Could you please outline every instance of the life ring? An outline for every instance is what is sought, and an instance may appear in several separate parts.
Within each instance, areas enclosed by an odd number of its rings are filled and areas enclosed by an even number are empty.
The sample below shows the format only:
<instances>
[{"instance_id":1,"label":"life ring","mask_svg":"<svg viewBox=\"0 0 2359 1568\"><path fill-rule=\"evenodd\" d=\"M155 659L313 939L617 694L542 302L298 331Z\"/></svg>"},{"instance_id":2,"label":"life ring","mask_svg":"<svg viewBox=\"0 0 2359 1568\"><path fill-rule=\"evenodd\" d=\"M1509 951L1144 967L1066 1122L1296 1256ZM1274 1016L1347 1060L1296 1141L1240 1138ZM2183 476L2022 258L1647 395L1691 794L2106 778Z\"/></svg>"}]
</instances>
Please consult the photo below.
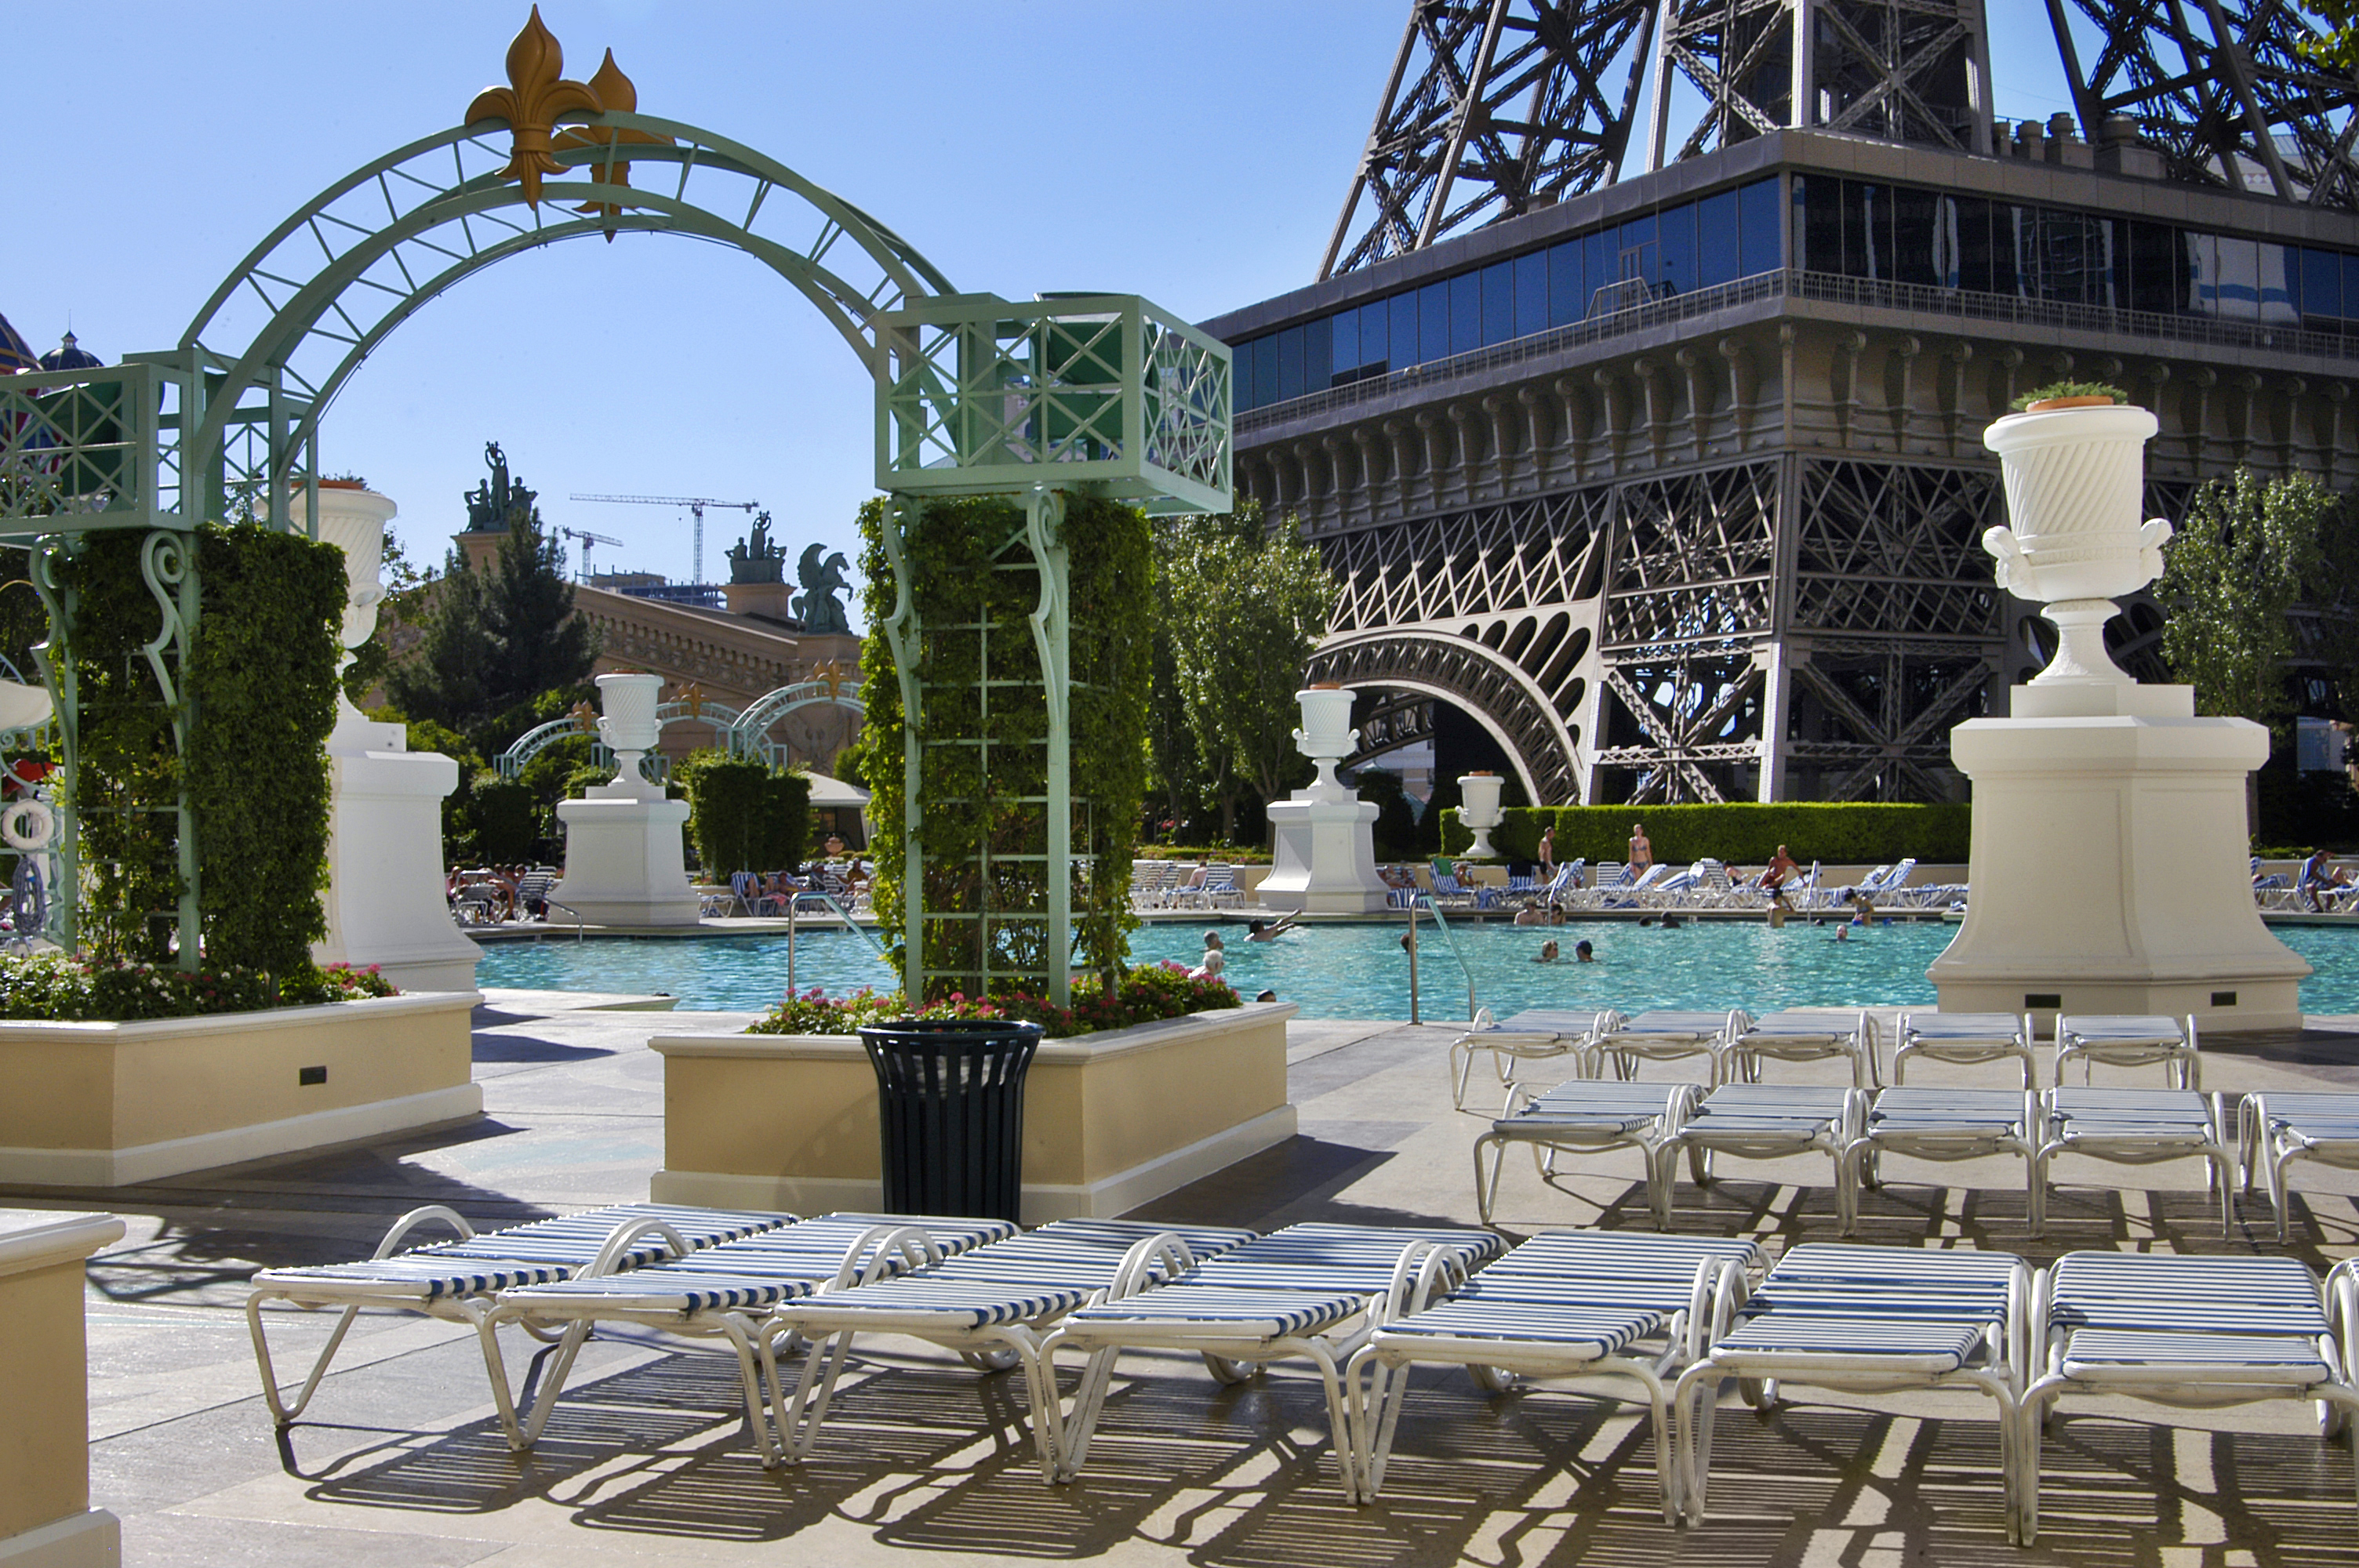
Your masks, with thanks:
<instances>
[{"instance_id":1,"label":"life ring","mask_svg":"<svg viewBox=\"0 0 2359 1568\"><path fill-rule=\"evenodd\" d=\"M37 799L25 799L17 802L0 812L0 838L16 850L27 852L49 849L56 838L57 819L52 807Z\"/></svg>"}]
</instances>

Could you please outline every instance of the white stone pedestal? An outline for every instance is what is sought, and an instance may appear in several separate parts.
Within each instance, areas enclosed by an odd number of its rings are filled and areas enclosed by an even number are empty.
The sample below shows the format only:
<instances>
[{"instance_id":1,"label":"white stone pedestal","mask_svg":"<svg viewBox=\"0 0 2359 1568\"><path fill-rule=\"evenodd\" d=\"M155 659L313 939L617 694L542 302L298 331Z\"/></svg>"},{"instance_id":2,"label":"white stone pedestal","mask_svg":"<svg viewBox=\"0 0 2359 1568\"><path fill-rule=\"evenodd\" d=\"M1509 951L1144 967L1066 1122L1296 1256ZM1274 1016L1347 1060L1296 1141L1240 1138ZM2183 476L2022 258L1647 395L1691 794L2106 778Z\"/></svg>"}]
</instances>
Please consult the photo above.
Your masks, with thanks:
<instances>
[{"instance_id":1,"label":"white stone pedestal","mask_svg":"<svg viewBox=\"0 0 2359 1568\"><path fill-rule=\"evenodd\" d=\"M1960 933L1928 970L1944 1011L2034 1011L2050 1028L2056 1012L2194 1015L2204 1033L2299 1027L2298 983L2310 968L2271 935L2256 913L2248 878L2245 776L2267 757L2267 732L2243 719L2193 718L2186 687L2121 687L2120 713L2054 711L2103 706L2093 690L2055 694L2027 686L2014 692L2018 718L1969 720L1952 730L1952 759L1974 781L1969 904Z\"/></svg>"},{"instance_id":2,"label":"white stone pedestal","mask_svg":"<svg viewBox=\"0 0 2359 1568\"><path fill-rule=\"evenodd\" d=\"M1372 830L1379 807L1344 792L1337 798L1314 798L1320 792L1311 788L1267 807L1267 816L1277 833L1273 870L1257 889L1258 903L1273 909L1318 914L1363 914L1385 910L1388 890L1377 873L1373 854Z\"/></svg>"},{"instance_id":3,"label":"white stone pedestal","mask_svg":"<svg viewBox=\"0 0 2359 1568\"><path fill-rule=\"evenodd\" d=\"M593 786L587 798L560 802L556 808L566 837L565 872L549 896L576 912L585 923L615 926L694 926L700 920L700 903L685 872L682 832L690 809L685 801L600 794L622 785Z\"/></svg>"},{"instance_id":4,"label":"white stone pedestal","mask_svg":"<svg viewBox=\"0 0 2359 1568\"><path fill-rule=\"evenodd\" d=\"M316 962L376 966L402 991L472 991L482 950L454 927L449 910L441 844L441 802L458 787L457 763L440 752L408 752L402 725L372 723L355 716L340 723L329 741L333 795L330 852L330 885L323 896L329 931L312 951Z\"/></svg>"}]
</instances>

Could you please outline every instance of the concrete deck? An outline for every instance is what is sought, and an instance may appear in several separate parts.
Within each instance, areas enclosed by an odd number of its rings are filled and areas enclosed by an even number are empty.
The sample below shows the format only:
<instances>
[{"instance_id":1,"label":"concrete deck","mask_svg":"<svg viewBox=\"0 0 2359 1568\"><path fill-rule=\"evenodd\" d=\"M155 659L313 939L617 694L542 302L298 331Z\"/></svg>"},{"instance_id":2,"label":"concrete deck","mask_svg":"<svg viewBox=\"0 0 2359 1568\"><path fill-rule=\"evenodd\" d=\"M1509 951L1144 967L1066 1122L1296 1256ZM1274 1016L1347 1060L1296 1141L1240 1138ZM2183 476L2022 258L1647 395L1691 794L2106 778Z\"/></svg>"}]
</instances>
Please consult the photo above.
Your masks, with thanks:
<instances>
[{"instance_id":1,"label":"concrete deck","mask_svg":"<svg viewBox=\"0 0 2359 1568\"><path fill-rule=\"evenodd\" d=\"M2350 1562L2355 1539L2351 1448L2319 1442L2307 1407L2266 1405L2157 1422L2150 1408L2065 1415L2050 1433L2040 1544L2019 1553L2004 1544L1993 1424L1973 1395L1868 1402L1799 1389L1767 1419L1732 1407L1719 1423L1710 1523L1682 1534L1659 1522L1644 1414L1556 1391L1483 1399L1461 1378L1420 1373L1380 1504L1353 1509L1339 1500L1316 1379L1294 1368L1224 1390L1190 1358L1127 1358L1082 1481L1050 1490L1033 1468L1017 1379L978 1376L930 1347L881 1340L843 1388L815 1463L766 1474L740 1428L733 1361L631 1330L593 1339L538 1451L512 1458L494 1421L472 1335L458 1326L397 1315L364 1315L306 1420L280 1438L261 1401L240 1307L255 1267L365 1256L391 1217L420 1203L448 1203L484 1227L645 1195L661 1157L660 1072L645 1016L510 992L478 1014L474 1054L490 1115L476 1128L101 1192L5 1191L0 1203L123 1212L131 1233L90 1268L93 1502L121 1514L130 1564L699 1565L1043 1559L1221 1565L1568 1563L1768 1565L2054 1563L2167 1567ZM1310 1022L1292 1027L1289 1055L1302 1136L1152 1206L1156 1217L1271 1227L1312 1217L1367 1223L1474 1223L1468 1147L1483 1121L1450 1109L1443 1028ZM2224 1243L2194 1165L2065 1167L2044 1242L2025 1237L2019 1165L1928 1166L1894 1159L1865 1205L1863 1240L2007 1248L2043 1261L2074 1247L2275 1251L2267 1201L2256 1197ZM1680 1227L1791 1242L1835 1235L1825 1161L1725 1165L1713 1188L1679 1187ZM2359 1086L2359 1020L2322 1020L2299 1036L2207 1042L2207 1087ZM1500 1208L1504 1229L1647 1224L1634 1155L1610 1154L1550 1188L1511 1159ZM2295 1210L2292 1252L2316 1267L2359 1250L2359 1174L2312 1170ZM333 1316L272 1312L282 1376L293 1376ZM670 1013L663 1030L740 1028L745 1015ZM532 1365L522 1338L511 1340L512 1371Z\"/></svg>"}]
</instances>

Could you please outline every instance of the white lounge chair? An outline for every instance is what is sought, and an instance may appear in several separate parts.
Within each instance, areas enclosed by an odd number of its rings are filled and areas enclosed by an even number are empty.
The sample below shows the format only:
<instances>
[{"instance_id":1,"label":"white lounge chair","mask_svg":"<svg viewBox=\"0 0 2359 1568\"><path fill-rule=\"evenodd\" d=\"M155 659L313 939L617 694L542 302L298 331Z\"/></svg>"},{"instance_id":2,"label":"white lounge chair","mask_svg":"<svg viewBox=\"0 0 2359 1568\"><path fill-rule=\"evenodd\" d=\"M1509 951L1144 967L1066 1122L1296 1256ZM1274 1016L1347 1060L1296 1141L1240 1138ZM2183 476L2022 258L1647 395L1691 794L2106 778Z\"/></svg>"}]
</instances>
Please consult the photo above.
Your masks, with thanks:
<instances>
[{"instance_id":1,"label":"white lounge chair","mask_svg":"<svg viewBox=\"0 0 2359 1568\"><path fill-rule=\"evenodd\" d=\"M2088 1083L2094 1065L2132 1067L2161 1064L2171 1087L2181 1089L2201 1089L2201 1067L2196 1021L2191 1014L2182 1020L2160 1015L2062 1015L2058 1020L2053 1082L2061 1087L2069 1062L2080 1060Z\"/></svg>"},{"instance_id":2,"label":"white lounge chair","mask_svg":"<svg viewBox=\"0 0 2359 1568\"><path fill-rule=\"evenodd\" d=\"M1438 1306L1381 1325L1352 1359L1346 1374L1362 1501L1372 1501L1381 1487L1408 1393L1407 1368L1419 1363L1463 1367L1484 1394L1504 1392L1516 1378L1570 1380L1591 1391L1623 1395L1635 1383L1650 1406L1665 1518L1675 1523L1680 1514L1669 1386L1679 1371L1697 1355L1767 1260L1757 1243L1745 1238L1701 1238L1585 1229L1537 1236L1483 1270L1462 1292Z\"/></svg>"},{"instance_id":3,"label":"white lounge chair","mask_svg":"<svg viewBox=\"0 0 2359 1568\"><path fill-rule=\"evenodd\" d=\"M1580 1072L1593 1076L1595 1071L1594 1042L1601 1032L1619 1025L1622 1016L1615 1011L1579 1011L1528 1010L1502 1022L1495 1021L1487 1008L1479 1010L1469 1030L1454 1040L1451 1048L1454 1108L1463 1109L1473 1058L1479 1053L1488 1053L1501 1085L1515 1082L1514 1065L1523 1061L1574 1057Z\"/></svg>"},{"instance_id":4,"label":"white lounge chair","mask_svg":"<svg viewBox=\"0 0 2359 1568\"><path fill-rule=\"evenodd\" d=\"M1892 1087L1875 1095L1862 1135L1843 1154L1852 1193L1883 1184L1879 1156L1886 1152L1935 1161L1951 1161L2011 1154L2024 1161L2028 1229L2037 1237L2044 1228L2044 1184L2038 1179L2036 1160L2044 1125L2040 1098L2037 1091ZM1857 1227L1856 1196L1845 1234Z\"/></svg>"},{"instance_id":5,"label":"white lounge chair","mask_svg":"<svg viewBox=\"0 0 2359 1568\"><path fill-rule=\"evenodd\" d=\"M1613 1082L1584 1076L1535 1096L1522 1085L1514 1086L1505 1112L1473 1146L1479 1215L1484 1224L1491 1223L1506 1149L1512 1142L1528 1145L1542 1180L1552 1178L1558 1154L1589 1155L1622 1147L1641 1151L1650 1214L1666 1215L1669 1198L1657 1193L1659 1175L1654 1153L1692 1113L1702 1091L1694 1084L1665 1082ZM1484 1155L1490 1156L1486 1177Z\"/></svg>"},{"instance_id":6,"label":"white lounge chair","mask_svg":"<svg viewBox=\"0 0 2359 1568\"><path fill-rule=\"evenodd\" d=\"M2354 1385L2351 1339L2359 1296L2350 1262L2336 1266L2324 1288L2304 1265L2293 1260L2075 1251L2062 1258L2041 1276L2035 1322L2038 1341L2034 1373L2021 1401L2017 1512L2019 1540L2027 1544L2037 1537L2042 1428L2055 1401L2068 1394L2134 1398L2162 1405L2205 1409L2278 1399L2321 1401L2322 1435L2332 1436L2359 1407L2359 1388Z\"/></svg>"},{"instance_id":7,"label":"white lounge chair","mask_svg":"<svg viewBox=\"0 0 2359 1568\"><path fill-rule=\"evenodd\" d=\"M2033 1054L2035 1035L2029 1013L1906 1011L1900 1015L1894 1051L1894 1084L1904 1083L1908 1061L1921 1059L1972 1065L2011 1059L2019 1062L2023 1088L2034 1088L2038 1078Z\"/></svg>"},{"instance_id":8,"label":"white lounge chair","mask_svg":"<svg viewBox=\"0 0 2359 1568\"><path fill-rule=\"evenodd\" d=\"M1043 1343L1055 1323L1114 1289L1138 1289L1180 1259L1182 1266L1253 1239L1254 1232L1231 1227L1167 1227L1137 1221L1068 1219L986 1246L897 1278L780 1303L764 1322L766 1336L793 1330L814 1341L791 1397L774 1400L773 1421L783 1460L793 1464L810 1456L854 1337L863 1333L911 1336L953 1350L980 1371L1021 1368L1025 1376L1038 1456L1045 1477L1053 1477L1062 1437L1055 1385L1043 1356Z\"/></svg>"},{"instance_id":9,"label":"white lounge chair","mask_svg":"<svg viewBox=\"0 0 2359 1568\"><path fill-rule=\"evenodd\" d=\"M1649 1192L1657 1203L1658 1227L1669 1229L1678 1155L1687 1152L1699 1186L1711 1182L1714 1155L1745 1159L1779 1159L1814 1152L1829 1155L1836 1183L1838 1217L1847 1229L1855 1212L1856 1197L1845 1174L1844 1151L1864 1133L1868 1100L1864 1090L1832 1086L1723 1084L1711 1091L1653 1154L1658 1174Z\"/></svg>"},{"instance_id":10,"label":"white lounge chair","mask_svg":"<svg viewBox=\"0 0 2359 1568\"><path fill-rule=\"evenodd\" d=\"M562 1325L559 1353L540 1379L538 1396L512 1445L522 1451L537 1443L585 1336L598 1322L626 1323L686 1337L725 1337L736 1353L748 1426L767 1466L783 1462L764 1408L765 1385L775 1405L778 1392L775 1354L762 1325L772 1308L788 1300L885 1279L1014 1235L1016 1227L1003 1220L839 1213L691 1251L641 1268L512 1288L503 1292L490 1319L495 1326L511 1321L544 1334Z\"/></svg>"},{"instance_id":11,"label":"white lounge chair","mask_svg":"<svg viewBox=\"0 0 2359 1568\"><path fill-rule=\"evenodd\" d=\"M1617 1027L1599 1033L1594 1046L1600 1059L1613 1058L1617 1076L1627 1079L1635 1075L1641 1061L1672 1061L1701 1055L1711 1062L1712 1082L1718 1083L1726 1044L1752 1021L1740 1011L1712 1011L1673 1010L1652 1010L1623 1020Z\"/></svg>"},{"instance_id":12,"label":"white lounge chair","mask_svg":"<svg viewBox=\"0 0 2359 1568\"><path fill-rule=\"evenodd\" d=\"M2147 1164L2190 1157L2206 1161L2207 1190L2217 1195L2224 1236L2232 1227L2237 1151L2227 1136L2225 1108L2220 1097L2190 1090L2081 1087L2049 1089L2043 1095L2043 1138L2034 1163L2042 1186L2049 1185L2051 1161L2060 1153L2079 1153L2118 1163Z\"/></svg>"},{"instance_id":13,"label":"white lounge chair","mask_svg":"<svg viewBox=\"0 0 2359 1568\"><path fill-rule=\"evenodd\" d=\"M1488 1231L1368 1227L1310 1222L1288 1227L1191 1265L1175 1250L1169 1281L1137 1280L1110 1291L1103 1300L1069 1314L1046 1341L1044 1361L1068 1346L1089 1355L1065 1424L1057 1479L1072 1480L1086 1458L1118 1357L1125 1349L1175 1349L1197 1353L1222 1382L1242 1382L1273 1359L1305 1358L1315 1364L1325 1389L1341 1486L1348 1501L1358 1498L1350 1416L1342 1384L1343 1367L1379 1325L1418 1311L1462 1285L1470 1270L1503 1250L1501 1239Z\"/></svg>"},{"instance_id":14,"label":"white lounge chair","mask_svg":"<svg viewBox=\"0 0 2359 1568\"><path fill-rule=\"evenodd\" d=\"M1873 1015L1864 1009L1853 1011L1787 1010L1753 1019L1723 1043L1717 1081L1757 1081L1761 1057L1795 1062L1842 1056L1851 1062L1854 1087L1871 1089L1880 1082L1877 1028Z\"/></svg>"},{"instance_id":15,"label":"white lounge chair","mask_svg":"<svg viewBox=\"0 0 2359 1568\"><path fill-rule=\"evenodd\" d=\"M439 1205L416 1208L396 1220L367 1261L262 1270L253 1276L245 1311L266 1403L281 1429L294 1422L310 1401L360 1309L397 1310L467 1325L475 1330L501 1422L513 1441L519 1433L492 1314L496 1295L504 1290L631 1268L795 1223L788 1214L717 1210L651 1204L614 1206L481 1233L453 1209ZM308 1310L341 1306L342 1314L292 1403L284 1400L268 1348L262 1306L276 1300ZM438 1223L457 1232L455 1241L403 1249L412 1231Z\"/></svg>"},{"instance_id":16,"label":"white lounge chair","mask_svg":"<svg viewBox=\"0 0 2359 1568\"><path fill-rule=\"evenodd\" d=\"M1964 1389L1982 1393L1999 1406L2001 1476L2013 1490L2017 1421L2030 1323L2031 1272L2021 1258L1979 1250L1880 1248L1820 1243L1794 1246L1675 1385L1673 1405L1681 1427L1679 1447L1684 1521L1699 1524L1705 1512L1718 1382L1730 1375L1741 1379L1748 1401L1765 1411L1777 1401L1780 1381L1871 1394L1918 1389Z\"/></svg>"},{"instance_id":17,"label":"white lounge chair","mask_svg":"<svg viewBox=\"0 0 2359 1568\"><path fill-rule=\"evenodd\" d=\"M2325 1091L2258 1091L2245 1095L2239 1106L2239 1144L2244 1164L2244 1190L2249 1195L2256 1167L2265 1172L2280 1245L2287 1240L2289 1203L2288 1173L2292 1165L2305 1159L2343 1169L2359 1169L2359 1093Z\"/></svg>"}]
</instances>

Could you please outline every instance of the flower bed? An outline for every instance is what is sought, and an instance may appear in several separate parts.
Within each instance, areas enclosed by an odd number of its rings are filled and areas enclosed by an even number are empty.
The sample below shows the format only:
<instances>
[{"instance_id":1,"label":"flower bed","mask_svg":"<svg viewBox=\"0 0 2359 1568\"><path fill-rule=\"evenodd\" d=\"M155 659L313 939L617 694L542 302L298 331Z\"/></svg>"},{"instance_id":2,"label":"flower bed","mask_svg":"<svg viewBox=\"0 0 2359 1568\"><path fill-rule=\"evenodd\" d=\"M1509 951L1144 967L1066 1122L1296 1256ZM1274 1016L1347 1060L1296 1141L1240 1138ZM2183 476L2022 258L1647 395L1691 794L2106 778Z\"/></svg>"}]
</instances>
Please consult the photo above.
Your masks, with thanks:
<instances>
[{"instance_id":1,"label":"flower bed","mask_svg":"<svg viewBox=\"0 0 2359 1568\"><path fill-rule=\"evenodd\" d=\"M128 1022L240 1012L393 996L397 989L373 967L358 970L343 965L308 968L276 980L256 969L231 967L187 972L169 966L79 959L56 954L0 961L0 1019L14 1021Z\"/></svg>"},{"instance_id":2,"label":"flower bed","mask_svg":"<svg viewBox=\"0 0 2359 1568\"><path fill-rule=\"evenodd\" d=\"M1107 993L1095 975L1074 981L1071 1008L1060 1008L1044 998L1015 989L981 999L956 993L910 1012L898 991L886 993L867 989L832 999L818 988L788 996L766 1019L749 1027L746 1033L851 1035L861 1026L911 1016L925 1019L969 1018L1040 1022L1048 1038L1064 1038L1242 1005L1237 992L1223 980L1193 979L1185 968L1169 962L1125 970L1114 992Z\"/></svg>"}]
</instances>

